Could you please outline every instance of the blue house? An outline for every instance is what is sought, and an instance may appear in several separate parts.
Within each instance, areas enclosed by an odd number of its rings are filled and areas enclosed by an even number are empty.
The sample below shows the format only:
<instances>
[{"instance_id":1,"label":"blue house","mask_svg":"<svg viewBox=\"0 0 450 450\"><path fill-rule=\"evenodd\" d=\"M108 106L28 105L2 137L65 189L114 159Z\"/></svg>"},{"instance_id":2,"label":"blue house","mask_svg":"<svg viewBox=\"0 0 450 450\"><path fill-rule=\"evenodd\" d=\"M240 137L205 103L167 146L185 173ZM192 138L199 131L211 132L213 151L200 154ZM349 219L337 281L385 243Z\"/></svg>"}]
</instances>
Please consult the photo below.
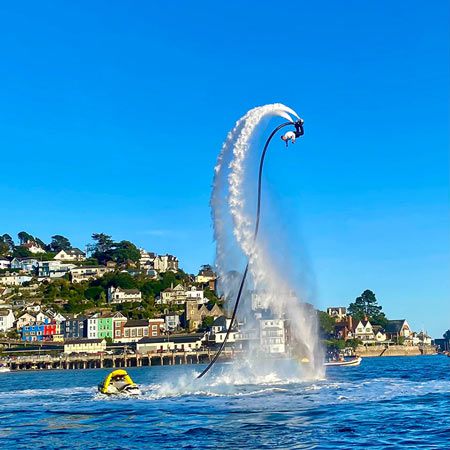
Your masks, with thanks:
<instances>
[{"instance_id":1,"label":"blue house","mask_svg":"<svg viewBox=\"0 0 450 450\"><path fill-rule=\"evenodd\" d=\"M22 327L22 331L21 332L23 341L31 342L32 341L42 341L44 338L44 334L45 324L41 323L42 324L37 324L29 325Z\"/></svg>"}]
</instances>

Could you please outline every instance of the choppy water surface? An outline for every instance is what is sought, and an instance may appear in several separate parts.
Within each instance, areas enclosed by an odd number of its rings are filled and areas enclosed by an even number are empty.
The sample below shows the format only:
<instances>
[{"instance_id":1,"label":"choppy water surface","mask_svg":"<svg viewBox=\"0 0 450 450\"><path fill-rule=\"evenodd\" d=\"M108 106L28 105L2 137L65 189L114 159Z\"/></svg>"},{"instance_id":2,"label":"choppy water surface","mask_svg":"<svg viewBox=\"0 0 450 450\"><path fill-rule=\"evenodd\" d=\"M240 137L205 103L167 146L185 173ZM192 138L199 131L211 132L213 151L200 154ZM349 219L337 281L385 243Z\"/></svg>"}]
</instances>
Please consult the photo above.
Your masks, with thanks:
<instances>
[{"instance_id":1,"label":"choppy water surface","mask_svg":"<svg viewBox=\"0 0 450 450\"><path fill-rule=\"evenodd\" d=\"M324 449L347 448L450 448L450 358L441 356L364 359L360 367L329 368L325 380L304 383L294 379L281 379L274 373L250 380L234 375L232 365L219 365L208 379L192 381L201 366L173 366L130 369L130 373L143 390L143 397L131 399L103 398L97 394L96 385L107 374L106 370L0 373L0 448L126 448L225 448L229 449L250 448L315 448Z\"/></svg>"}]
</instances>

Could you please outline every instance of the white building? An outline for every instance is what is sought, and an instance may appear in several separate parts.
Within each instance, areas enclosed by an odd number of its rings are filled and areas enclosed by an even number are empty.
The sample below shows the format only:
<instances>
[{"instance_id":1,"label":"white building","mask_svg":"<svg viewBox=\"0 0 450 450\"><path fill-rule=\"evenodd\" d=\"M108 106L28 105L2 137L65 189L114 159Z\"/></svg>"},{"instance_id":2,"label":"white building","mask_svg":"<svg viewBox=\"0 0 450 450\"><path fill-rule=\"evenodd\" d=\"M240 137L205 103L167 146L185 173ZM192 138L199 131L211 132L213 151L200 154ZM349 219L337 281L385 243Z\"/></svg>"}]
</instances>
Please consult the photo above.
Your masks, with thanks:
<instances>
[{"instance_id":1,"label":"white building","mask_svg":"<svg viewBox=\"0 0 450 450\"><path fill-rule=\"evenodd\" d=\"M260 319L260 342L261 350L266 353L271 354L280 354L286 352L286 336L285 325L284 320L280 319Z\"/></svg>"},{"instance_id":2,"label":"white building","mask_svg":"<svg viewBox=\"0 0 450 450\"><path fill-rule=\"evenodd\" d=\"M71 268L70 272L72 281L78 283L102 277L105 274L114 270L113 268L108 268L104 266L83 266L79 267Z\"/></svg>"},{"instance_id":3,"label":"white building","mask_svg":"<svg viewBox=\"0 0 450 450\"><path fill-rule=\"evenodd\" d=\"M328 307L327 310L327 314L331 317L338 321L345 319L347 313L346 311L346 307Z\"/></svg>"},{"instance_id":4,"label":"white building","mask_svg":"<svg viewBox=\"0 0 450 450\"><path fill-rule=\"evenodd\" d=\"M68 354L73 353L93 353L104 352L106 349L106 343L105 339L76 339L74 340L69 340L64 343L64 353Z\"/></svg>"},{"instance_id":5,"label":"white building","mask_svg":"<svg viewBox=\"0 0 450 450\"><path fill-rule=\"evenodd\" d=\"M165 323L165 326L166 330L170 331L174 331L180 327L180 317L179 315L174 313L175 314L166 314L164 319Z\"/></svg>"},{"instance_id":6,"label":"white building","mask_svg":"<svg viewBox=\"0 0 450 450\"><path fill-rule=\"evenodd\" d=\"M201 305L207 303L208 299L204 297L204 291L201 289L195 286L190 286L192 287L187 288L185 292L187 301L188 300L197 300L197 304Z\"/></svg>"},{"instance_id":7,"label":"white building","mask_svg":"<svg viewBox=\"0 0 450 450\"><path fill-rule=\"evenodd\" d=\"M12 311L13 310L0 310L0 332L4 332L9 330L13 328L15 319L14 315Z\"/></svg>"},{"instance_id":8,"label":"white building","mask_svg":"<svg viewBox=\"0 0 450 450\"><path fill-rule=\"evenodd\" d=\"M65 264L60 261L55 261L38 261L38 278L60 278L64 276L69 273L71 269L78 267L73 264Z\"/></svg>"},{"instance_id":9,"label":"white building","mask_svg":"<svg viewBox=\"0 0 450 450\"><path fill-rule=\"evenodd\" d=\"M17 330L21 330L23 326L27 326L35 323L36 322L36 318L32 315L28 313L24 313L18 318L16 324L16 328Z\"/></svg>"},{"instance_id":10,"label":"white building","mask_svg":"<svg viewBox=\"0 0 450 450\"><path fill-rule=\"evenodd\" d=\"M225 340L226 335L231 323L231 319L225 317L225 316L221 316L216 318L211 327L209 334L209 341L215 342L216 344L221 343ZM227 342L235 342L238 338L240 333L235 329L230 331L230 333Z\"/></svg>"},{"instance_id":11,"label":"white building","mask_svg":"<svg viewBox=\"0 0 450 450\"><path fill-rule=\"evenodd\" d=\"M159 272L165 272L169 271L176 272L178 271L179 265L178 258L172 255L167 254L165 255L159 255L154 258L153 265L155 270Z\"/></svg>"},{"instance_id":12,"label":"white building","mask_svg":"<svg viewBox=\"0 0 450 450\"><path fill-rule=\"evenodd\" d=\"M169 288L168 288L161 292L160 297L160 303L165 304L184 304L186 301L186 288L181 284L177 284L174 288L173 285Z\"/></svg>"},{"instance_id":13,"label":"white building","mask_svg":"<svg viewBox=\"0 0 450 450\"><path fill-rule=\"evenodd\" d=\"M108 302L112 304L117 304L129 302L142 302L142 294L140 290L136 289L123 289L119 287L114 287L112 286L108 288Z\"/></svg>"},{"instance_id":14,"label":"white building","mask_svg":"<svg viewBox=\"0 0 450 450\"><path fill-rule=\"evenodd\" d=\"M11 263L8 259L4 258L0 258L0 270L2 270L10 268L11 264Z\"/></svg>"},{"instance_id":15,"label":"white building","mask_svg":"<svg viewBox=\"0 0 450 450\"><path fill-rule=\"evenodd\" d=\"M22 247L23 247L30 251L31 253L35 254L39 254L46 253L46 252L41 246L36 243L32 241L28 241L28 242L22 245Z\"/></svg>"},{"instance_id":16,"label":"white building","mask_svg":"<svg viewBox=\"0 0 450 450\"><path fill-rule=\"evenodd\" d=\"M99 314L97 313L87 318L87 337L90 339L96 339L98 336L98 320Z\"/></svg>"},{"instance_id":17,"label":"white building","mask_svg":"<svg viewBox=\"0 0 450 450\"><path fill-rule=\"evenodd\" d=\"M205 341L206 335L202 333L195 334L188 334L164 336L152 337L147 337L140 340L136 344L138 352L143 354L156 352L179 351L194 351L200 349Z\"/></svg>"},{"instance_id":18,"label":"white building","mask_svg":"<svg viewBox=\"0 0 450 450\"><path fill-rule=\"evenodd\" d=\"M60 250L54 257L55 260L64 261L84 261L86 258L85 253L80 250L81 249L75 248L71 248L73 249L64 250Z\"/></svg>"},{"instance_id":19,"label":"white building","mask_svg":"<svg viewBox=\"0 0 450 450\"><path fill-rule=\"evenodd\" d=\"M38 266L38 260L34 258L18 258L16 257L11 260L11 269L17 269L22 270L28 272L33 272Z\"/></svg>"},{"instance_id":20,"label":"white building","mask_svg":"<svg viewBox=\"0 0 450 450\"><path fill-rule=\"evenodd\" d=\"M375 340L375 334L372 326L369 320L361 320L363 321L359 321L355 328L354 327L353 335L355 339L359 339L364 342L374 342Z\"/></svg>"},{"instance_id":21,"label":"white building","mask_svg":"<svg viewBox=\"0 0 450 450\"><path fill-rule=\"evenodd\" d=\"M0 285L7 286L20 286L27 282L31 281L32 277L28 275L23 275L16 273L8 273L8 272L0 276Z\"/></svg>"}]
</instances>

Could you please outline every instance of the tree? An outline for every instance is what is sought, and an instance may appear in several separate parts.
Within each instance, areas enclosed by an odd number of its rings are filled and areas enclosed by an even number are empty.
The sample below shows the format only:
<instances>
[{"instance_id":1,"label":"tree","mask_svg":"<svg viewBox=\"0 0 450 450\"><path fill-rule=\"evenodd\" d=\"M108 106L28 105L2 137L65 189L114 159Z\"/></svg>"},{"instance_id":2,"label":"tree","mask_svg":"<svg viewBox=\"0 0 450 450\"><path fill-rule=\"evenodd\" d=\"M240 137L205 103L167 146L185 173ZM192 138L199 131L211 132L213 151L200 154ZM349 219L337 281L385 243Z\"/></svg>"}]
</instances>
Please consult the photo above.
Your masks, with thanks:
<instances>
[{"instance_id":1,"label":"tree","mask_svg":"<svg viewBox=\"0 0 450 450\"><path fill-rule=\"evenodd\" d=\"M347 311L349 315L351 315L355 321L362 320L367 317L373 325L377 325L386 326L387 319L385 315L382 311L382 307L379 305L375 295L371 290L365 290L361 295L355 299L355 302L351 303Z\"/></svg>"},{"instance_id":2,"label":"tree","mask_svg":"<svg viewBox=\"0 0 450 450\"><path fill-rule=\"evenodd\" d=\"M61 235L54 235L50 244L50 248L53 252L57 253L62 250L68 250L72 248L72 246L68 238L65 237Z\"/></svg>"},{"instance_id":3,"label":"tree","mask_svg":"<svg viewBox=\"0 0 450 450\"><path fill-rule=\"evenodd\" d=\"M92 233L92 239L96 242L89 246L91 252L93 257L97 259L99 263L104 264L108 261L112 259L110 252L112 249L114 244L111 236L107 235L103 233Z\"/></svg>"},{"instance_id":4,"label":"tree","mask_svg":"<svg viewBox=\"0 0 450 450\"><path fill-rule=\"evenodd\" d=\"M13 240L11 236L8 234L3 234L0 239L3 242L9 247L9 251L12 252L14 248L15 245Z\"/></svg>"},{"instance_id":5,"label":"tree","mask_svg":"<svg viewBox=\"0 0 450 450\"><path fill-rule=\"evenodd\" d=\"M450 329L448 330L443 334L443 338L448 341L450 341Z\"/></svg>"},{"instance_id":6,"label":"tree","mask_svg":"<svg viewBox=\"0 0 450 450\"><path fill-rule=\"evenodd\" d=\"M334 333L335 319L325 312L321 311L317 311L318 318L319 322L319 327L322 335L326 336L330 336Z\"/></svg>"},{"instance_id":7,"label":"tree","mask_svg":"<svg viewBox=\"0 0 450 450\"><path fill-rule=\"evenodd\" d=\"M4 256L8 254L10 250L8 245L5 241L4 243L3 237L0 237L0 256Z\"/></svg>"},{"instance_id":8,"label":"tree","mask_svg":"<svg viewBox=\"0 0 450 450\"><path fill-rule=\"evenodd\" d=\"M28 233L24 231L22 231L18 233L18 237L19 239L20 245L23 245L30 241L34 241L34 240L33 236Z\"/></svg>"},{"instance_id":9,"label":"tree","mask_svg":"<svg viewBox=\"0 0 450 450\"><path fill-rule=\"evenodd\" d=\"M110 251L111 259L119 264L127 263L125 262L131 261L135 262L139 261L140 257L140 252L138 248L134 244L129 241L124 240L114 244Z\"/></svg>"},{"instance_id":10,"label":"tree","mask_svg":"<svg viewBox=\"0 0 450 450\"><path fill-rule=\"evenodd\" d=\"M33 256L33 255L27 248L19 246L16 246L13 251L12 256L15 257L20 258L24 258Z\"/></svg>"}]
</instances>

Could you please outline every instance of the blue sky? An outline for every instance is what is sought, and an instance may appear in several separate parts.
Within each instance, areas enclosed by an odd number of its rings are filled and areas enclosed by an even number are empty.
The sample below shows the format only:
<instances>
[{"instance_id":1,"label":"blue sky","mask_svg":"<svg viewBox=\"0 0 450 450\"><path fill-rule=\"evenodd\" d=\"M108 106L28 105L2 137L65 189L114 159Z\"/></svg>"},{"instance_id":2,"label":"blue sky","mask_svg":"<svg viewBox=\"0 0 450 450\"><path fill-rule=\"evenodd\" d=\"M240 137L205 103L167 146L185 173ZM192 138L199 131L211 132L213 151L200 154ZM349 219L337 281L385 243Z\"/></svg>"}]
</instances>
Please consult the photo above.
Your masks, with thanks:
<instances>
[{"instance_id":1,"label":"blue sky","mask_svg":"<svg viewBox=\"0 0 450 450\"><path fill-rule=\"evenodd\" d=\"M415 329L425 328L436 337L450 327L449 250L449 122L448 2L385 2L294 2L292 9L279 9L270 1L246 2L24 2L0 5L0 94L1 174L0 231L15 234L22 229L47 241L55 233L67 235L79 247L89 241L91 232L105 232L117 239L128 239L152 251L177 254L186 270L195 272L201 263L212 262L214 250L208 202L215 159L225 136L236 120L252 106L280 101L296 109L306 120L306 136L294 149L268 161L267 177L286 212L301 221L302 240L314 271L317 306L346 305L368 287L375 291L389 318L408 318Z\"/></svg>"}]
</instances>

